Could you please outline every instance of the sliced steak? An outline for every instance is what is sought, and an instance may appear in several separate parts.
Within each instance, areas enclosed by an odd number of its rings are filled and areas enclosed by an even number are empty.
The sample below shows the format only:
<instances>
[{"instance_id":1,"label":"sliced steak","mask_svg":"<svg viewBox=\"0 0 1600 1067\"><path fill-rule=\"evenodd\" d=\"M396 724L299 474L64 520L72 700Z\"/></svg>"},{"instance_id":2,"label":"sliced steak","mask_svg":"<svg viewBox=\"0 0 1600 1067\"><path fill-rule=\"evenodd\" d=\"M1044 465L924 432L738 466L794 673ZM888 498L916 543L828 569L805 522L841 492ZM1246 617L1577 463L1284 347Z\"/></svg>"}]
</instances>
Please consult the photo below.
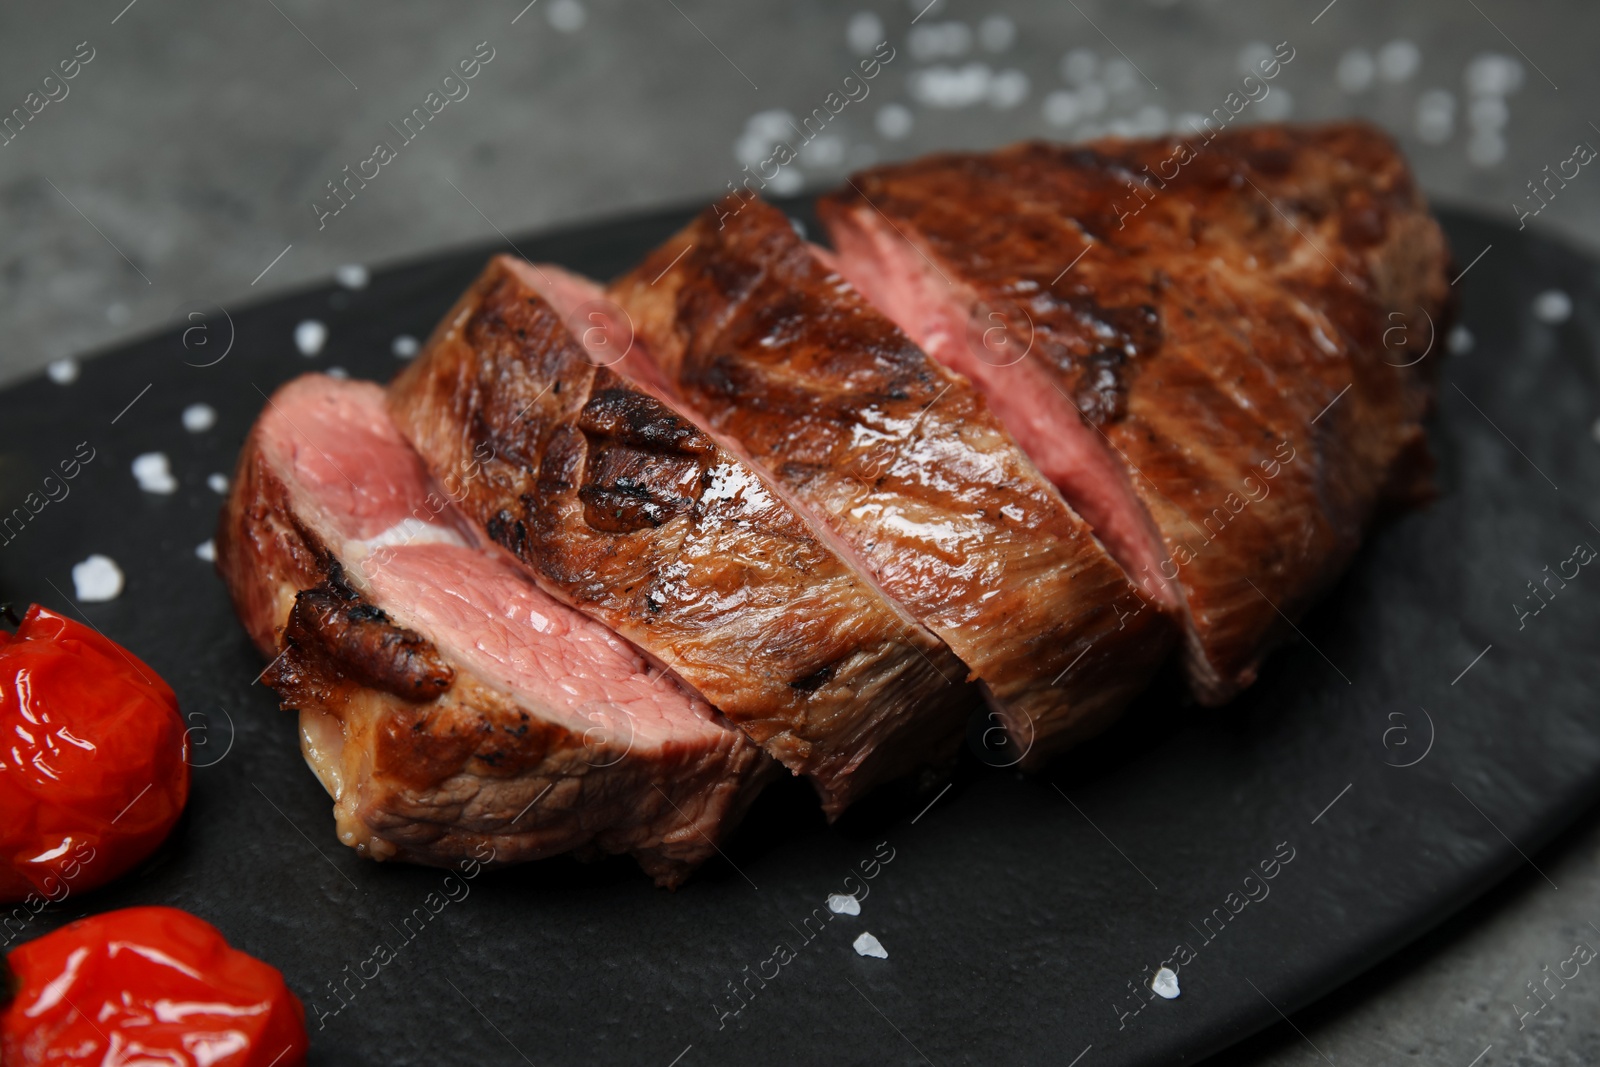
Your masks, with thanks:
<instances>
[{"instance_id":1,"label":"sliced steak","mask_svg":"<svg viewBox=\"0 0 1600 1067\"><path fill-rule=\"evenodd\" d=\"M477 477L463 485L461 508L522 561L547 592L611 627L665 663L791 770L811 776L831 817L877 781L954 754L971 697L958 662L934 636L884 597L844 556L829 536L800 516L767 479L655 393L624 374L635 360L623 346L613 367L594 363L542 293L560 280L510 257L498 257L443 321L423 353L390 387L390 408L401 430L438 475L488 452Z\"/></svg>"},{"instance_id":2,"label":"sliced steak","mask_svg":"<svg viewBox=\"0 0 1600 1067\"><path fill-rule=\"evenodd\" d=\"M1012 433L1152 598L1186 613L1190 681L1202 701L1221 702L1252 681L1263 653L1344 567L1379 505L1425 494L1430 468L1422 420L1431 402L1432 361L1418 357L1447 324L1446 245L1394 144L1369 126L1346 124L1310 128L1257 127L1204 136L1069 147L1032 143L985 154L943 155L869 171L819 205L846 276L938 360L974 380Z\"/></svg>"},{"instance_id":3,"label":"sliced steak","mask_svg":"<svg viewBox=\"0 0 1600 1067\"><path fill-rule=\"evenodd\" d=\"M265 675L288 708L299 709L303 754L335 802L338 837L365 856L443 865L492 851L497 864L566 853L630 853L660 884L675 885L708 856L751 801L773 765L749 740L615 633L545 594L503 550L480 540L450 501L477 476L484 452L435 482L389 420L381 387L308 374L281 388L269 402L246 442L218 535L218 565L249 634L271 663Z\"/></svg>"},{"instance_id":4,"label":"sliced steak","mask_svg":"<svg viewBox=\"0 0 1600 1067\"><path fill-rule=\"evenodd\" d=\"M1090 531L1022 452L969 382L933 361L818 257L781 212L764 203L729 200L712 207L611 288L635 330L635 351L647 353L676 394L699 411L717 432L733 438L798 500L834 529L889 593L944 640L977 677L1020 752L1032 763L1106 724L1146 682L1170 648L1171 622L1147 605ZM592 304L603 294L591 287L572 293Z\"/></svg>"}]
</instances>

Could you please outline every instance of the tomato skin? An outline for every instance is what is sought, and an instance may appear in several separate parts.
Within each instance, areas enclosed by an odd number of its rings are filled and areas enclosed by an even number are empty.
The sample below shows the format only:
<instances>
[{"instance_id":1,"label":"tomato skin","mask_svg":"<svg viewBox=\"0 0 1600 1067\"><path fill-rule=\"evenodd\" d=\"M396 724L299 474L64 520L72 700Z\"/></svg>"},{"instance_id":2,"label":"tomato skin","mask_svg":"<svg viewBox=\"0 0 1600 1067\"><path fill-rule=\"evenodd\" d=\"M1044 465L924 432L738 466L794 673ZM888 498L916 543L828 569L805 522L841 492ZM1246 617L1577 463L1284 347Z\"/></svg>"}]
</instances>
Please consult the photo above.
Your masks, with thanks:
<instances>
[{"instance_id":1,"label":"tomato skin","mask_svg":"<svg viewBox=\"0 0 1600 1067\"><path fill-rule=\"evenodd\" d=\"M18 947L6 958L17 993L0 1012L0 1063L10 1066L135 1063L179 1067L295 1067L304 1063L308 1045L302 1006L274 967L229 946L217 928L181 910L164 907L135 907L83 919Z\"/></svg>"},{"instance_id":2,"label":"tomato skin","mask_svg":"<svg viewBox=\"0 0 1600 1067\"><path fill-rule=\"evenodd\" d=\"M88 627L36 605L30 609L14 635L0 632L0 814L0 903L36 897L53 900L110 882L147 857L166 837L186 804L190 780L186 732L174 692L153 670L117 644Z\"/></svg>"}]
</instances>

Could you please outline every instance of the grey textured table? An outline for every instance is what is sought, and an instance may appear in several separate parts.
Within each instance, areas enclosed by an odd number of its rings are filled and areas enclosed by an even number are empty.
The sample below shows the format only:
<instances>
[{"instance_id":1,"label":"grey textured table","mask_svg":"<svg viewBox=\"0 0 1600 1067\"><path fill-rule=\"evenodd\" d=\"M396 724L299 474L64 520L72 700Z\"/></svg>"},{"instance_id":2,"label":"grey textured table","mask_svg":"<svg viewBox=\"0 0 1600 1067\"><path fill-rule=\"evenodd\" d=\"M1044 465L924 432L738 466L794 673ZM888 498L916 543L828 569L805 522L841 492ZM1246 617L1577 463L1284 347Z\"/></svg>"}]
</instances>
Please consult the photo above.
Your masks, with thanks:
<instances>
[{"instance_id":1,"label":"grey textured table","mask_svg":"<svg viewBox=\"0 0 1600 1067\"><path fill-rule=\"evenodd\" d=\"M1600 37L1600 6L1578 2L1307 0L1223 4L1218 0L961 3L954 0L815 4L508 0L457 11L438 5L249 0L228 4L157 0L0 8L0 115L22 108L0 135L0 288L6 333L0 380L10 380L169 322L199 302L231 306L356 265L375 265L475 240L713 196L837 88L861 54L886 38L895 51L865 98L848 104L777 184L784 189L827 186L858 165L947 147L986 147L1029 136L1071 138L1177 129L1220 104L1255 57L1283 43L1294 55L1246 119L1371 117L1399 136L1430 193L1575 242L1600 248L1600 177L1585 170L1536 201L1529 187L1570 159L1578 141L1600 144L1593 45ZM1600 980L1577 978L1544 1011L1520 1024L1512 1004L1528 1006L1526 986L1583 938L1599 938L1600 822L1593 819L1534 860L1560 891L1532 870L1342 993L1223 1058L1245 1064L1406 1061L1449 1064L1600 1063ZM361 169L379 140L401 146L375 175L335 201L327 185ZM436 112L411 140L396 131L433 91ZM476 54L475 78L445 84L444 77Z\"/></svg>"}]
</instances>

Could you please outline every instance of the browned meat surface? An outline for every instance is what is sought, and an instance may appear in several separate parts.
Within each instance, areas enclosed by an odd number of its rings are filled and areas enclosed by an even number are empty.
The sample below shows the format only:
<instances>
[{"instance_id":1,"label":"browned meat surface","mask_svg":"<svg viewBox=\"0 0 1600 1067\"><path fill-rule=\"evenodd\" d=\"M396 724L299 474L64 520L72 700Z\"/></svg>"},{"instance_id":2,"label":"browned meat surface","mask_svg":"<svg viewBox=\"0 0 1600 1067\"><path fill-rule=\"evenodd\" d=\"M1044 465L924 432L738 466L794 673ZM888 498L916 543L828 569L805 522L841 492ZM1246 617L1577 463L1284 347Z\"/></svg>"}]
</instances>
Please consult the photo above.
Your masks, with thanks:
<instances>
[{"instance_id":1,"label":"browned meat surface","mask_svg":"<svg viewBox=\"0 0 1600 1067\"><path fill-rule=\"evenodd\" d=\"M969 383L928 358L899 328L870 306L801 239L782 213L760 201L741 205L730 197L669 240L610 290L633 323L636 344L651 355L672 388L840 534L887 591L945 641L979 680L1017 747L1033 762L1106 724L1147 681L1170 648L1171 622L1146 604L1089 530L1025 456Z\"/></svg>"},{"instance_id":2,"label":"browned meat surface","mask_svg":"<svg viewBox=\"0 0 1600 1067\"><path fill-rule=\"evenodd\" d=\"M247 439L218 533L218 563L246 629L271 663L264 677L299 715L305 759L334 799L338 837L365 856L443 865L489 853L502 864L567 852L631 854L662 885L675 885L708 856L748 805L774 765L750 741L614 633L544 594L501 548L481 543L449 502L472 467L435 483L387 417L382 388L309 374L278 390Z\"/></svg>"},{"instance_id":3,"label":"browned meat surface","mask_svg":"<svg viewBox=\"0 0 1600 1067\"><path fill-rule=\"evenodd\" d=\"M1219 703L1252 681L1265 650L1345 566L1379 505L1425 495L1430 467L1423 428L1436 356L1408 366L1446 325L1448 249L1400 155L1386 136L1363 124L1254 128L1215 135L1070 147L1033 143L984 154L943 155L869 171L820 205L845 274L935 358L975 380L1010 431L1152 598L1184 616L1190 680L1201 699ZM1408 326L1409 347L1384 347L1385 329Z\"/></svg>"},{"instance_id":4,"label":"browned meat surface","mask_svg":"<svg viewBox=\"0 0 1600 1067\"><path fill-rule=\"evenodd\" d=\"M390 407L398 425L438 475L490 453L462 486L461 508L523 562L547 592L607 625L662 661L790 769L812 777L831 816L877 781L954 753L971 697L958 662L936 638L889 601L760 474L664 401L612 368L593 364L539 289L556 283L527 264L500 256L447 316L420 357L390 386Z\"/></svg>"}]
</instances>

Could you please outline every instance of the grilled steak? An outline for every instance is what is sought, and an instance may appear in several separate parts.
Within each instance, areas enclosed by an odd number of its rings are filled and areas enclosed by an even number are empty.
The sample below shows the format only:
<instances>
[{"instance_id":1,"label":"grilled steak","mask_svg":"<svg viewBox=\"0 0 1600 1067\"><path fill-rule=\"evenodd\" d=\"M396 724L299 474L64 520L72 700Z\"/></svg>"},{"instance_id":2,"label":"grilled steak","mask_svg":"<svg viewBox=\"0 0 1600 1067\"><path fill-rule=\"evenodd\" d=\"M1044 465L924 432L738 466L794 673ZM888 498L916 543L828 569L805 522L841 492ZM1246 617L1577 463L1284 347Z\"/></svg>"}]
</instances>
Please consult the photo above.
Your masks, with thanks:
<instances>
[{"instance_id":1,"label":"grilled steak","mask_svg":"<svg viewBox=\"0 0 1600 1067\"><path fill-rule=\"evenodd\" d=\"M339 838L364 855L443 865L493 849L496 862L507 863L565 852L630 854L663 885L675 885L715 850L715 843L746 807L773 765L748 739L617 635L545 594L502 549L480 541L449 500L476 477L484 452L434 482L388 418L381 387L308 374L277 391L248 438L218 534L218 564L250 636L272 662L265 676L288 707L299 709L303 754L333 799Z\"/></svg>"},{"instance_id":2,"label":"grilled steak","mask_svg":"<svg viewBox=\"0 0 1600 1067\"><path fill-rule=\"evenodd\" d=\"M1183 140L1105 141L1080 148L1028 143L992 153L943 155L869 171L819 205L847 277L935 358L972 379L1016 438L1153 599L1184 618L1190 681L1202 701L1221 702L1252 681L1264 651L1344 567L1380 503L1413 500L1426 491L1430 466L1421 421L1430 405L1432 361L1417 361L1429 335L1445 328L1447 247L1394 145L1370 126L1345 124L1311 128L1255 127ZM1385 345L1385 330L1409 326L1410 346Z\"/></svg>"},{"instance_id":3,"label":"grilled steak","mask_svg":"<svg viewBox=\"0 0 1600 1067\"><path fill-rule=\"evenodd\" d=\"M610 367L594 363L541 292L560 280L509 257L498 257L443 321L425 350L390 387L390 408L399 427L438 475L489 451L478 477L463 486L461 508L522 561L546 591L614 629L665 663L792 771L812 776L830 817L876 781L953 754L970 698L958 663L936 638L885 598L822 533L791 508L772 484L665 399L624 376L626 360Z\"/></svg>"},{"instance_id":4,"label":"grilled steak","mask_svg":"<svg viewBox=\"0 0 1600 1067\"><path fill-rule=\"evenodd\" d=\"M928 358L900 329L865 302L796 232L782 213L760 201L743 204L731 197L708 210L611 288L636 330L636 350L646 350L672 388L720 433L728 435L844 539L887 591L945 641L979 680L1017 747L1032 763L1107 723L1146 682L1170 647L1171 622L1146 604L1091 533L1020 450L969 383Z\"/></svg>"}]
</instances>

